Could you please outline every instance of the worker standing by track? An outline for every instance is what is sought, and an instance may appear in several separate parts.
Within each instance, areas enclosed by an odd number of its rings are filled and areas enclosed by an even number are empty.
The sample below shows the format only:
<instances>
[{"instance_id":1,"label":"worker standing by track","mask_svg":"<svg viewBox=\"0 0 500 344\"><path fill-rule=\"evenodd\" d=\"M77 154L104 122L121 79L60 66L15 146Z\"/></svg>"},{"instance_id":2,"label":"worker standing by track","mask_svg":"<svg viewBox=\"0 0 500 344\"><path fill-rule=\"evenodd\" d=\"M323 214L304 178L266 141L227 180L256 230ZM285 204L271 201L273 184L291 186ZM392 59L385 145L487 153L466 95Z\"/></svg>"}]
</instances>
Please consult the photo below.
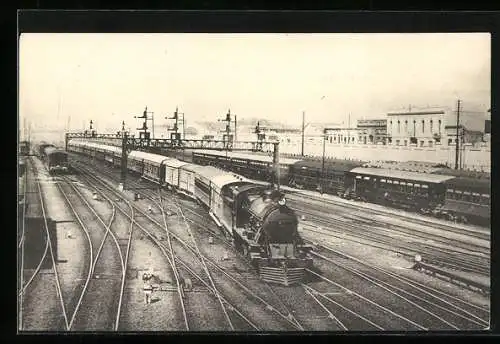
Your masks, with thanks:
<instances>
[{"instance_id":1,"label":"worker standing by track","mask_svg":"<svg viewBox=\"0 0 500 344\"><path fill-rule=\"evenodd\" d=\"M150 304L151 302L151 297L153 290L152 284L151 283L152 275L148 273L144 273L143 276L143 281L144 285L143 288L144 294L144 298L145 304Z\"/></svg>"}]
</instances>

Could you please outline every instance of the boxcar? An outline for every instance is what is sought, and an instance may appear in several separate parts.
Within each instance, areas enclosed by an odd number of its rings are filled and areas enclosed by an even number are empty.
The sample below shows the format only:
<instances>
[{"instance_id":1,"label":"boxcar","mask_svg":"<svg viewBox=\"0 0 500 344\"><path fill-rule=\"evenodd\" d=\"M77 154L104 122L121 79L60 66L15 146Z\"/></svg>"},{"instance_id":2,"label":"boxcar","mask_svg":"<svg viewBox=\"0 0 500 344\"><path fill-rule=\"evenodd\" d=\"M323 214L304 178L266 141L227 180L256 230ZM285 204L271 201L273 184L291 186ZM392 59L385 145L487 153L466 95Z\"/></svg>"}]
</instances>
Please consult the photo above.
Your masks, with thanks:
<instances>
[{"instance_id":1,"label":"boxcar","mask_svg":"<svg viewBox=\"0 0 500 344\"><path fill-rule=\"evenodd\" d=\"M176 189L180 188L180 180L179 176L180 172L180 167L181 167L187 164L186 162L180 161L176 159L170 159L165 162L165 184L174 189Z\"/></svg>"},{"instance_id":2,"label":"boxcar","mask_svg":"<svg viewBox=\"0 0 500 344\"><path fill-rule=\"evenodd\" d=\"M128 156L128 168L135 172L139 173L143 178L148 179L155 182L160 184L160 185L164 183L165 173L164 162L170 158L161 155L153 154L140 151L131 151Z\"/></svg>"},{"instance_id":3,"label":"boxcar","mask_svg":"<svg viewBox=\"0 0 500 344\"><path fill-rule=\"evenodd\" d=\"M196 199L195 190L195 176L197 172L205 168L205 166L196 165L196 164L187 163L179 167L179 192L183 193L192 198Z\"/></svg>"}]
</instances>

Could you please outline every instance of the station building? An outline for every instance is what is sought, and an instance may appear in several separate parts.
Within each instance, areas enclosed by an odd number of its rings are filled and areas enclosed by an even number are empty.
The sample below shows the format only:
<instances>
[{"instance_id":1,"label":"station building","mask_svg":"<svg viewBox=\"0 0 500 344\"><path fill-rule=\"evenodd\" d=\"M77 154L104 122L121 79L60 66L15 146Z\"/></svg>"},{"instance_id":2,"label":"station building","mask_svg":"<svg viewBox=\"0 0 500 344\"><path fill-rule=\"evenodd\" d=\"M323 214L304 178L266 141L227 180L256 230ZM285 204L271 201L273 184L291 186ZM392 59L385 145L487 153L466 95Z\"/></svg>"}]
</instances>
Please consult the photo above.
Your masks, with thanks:
<instances>
[{"instance_id":1,"label":"station building","mask_svg":"<svg viewBox=\"0 0 500 344\"><path fill-rule=\"evenodd\" d=\"M357 121L357 128L359 131L358 143L367 144L385 144L387 135L387 119L365 119Z\"/></svg>"},{"instance_id":2,"label":"station building","mask_svg":"<svg viewBox=\"0 0 500 344\"><path fill-rule=\"evenodd\" d=\"M389 145L403 146L430 147L437 145L455 145L457 137L456 132L457 111L449 108L416 111L398 112L392 112L387 114L387 141ZM463 136L465 143L471 143L476 141L483 131L485 118L485 113L472 111L460 111L460 117L459 136Z\"/></svg>"},{"instance_id":3,"label":"station building","mask_svg":"<svg viewBox=\"0 0 500 344\"><path fill-rule=\"evenodd\" d=\"M359 140L362 135L363 129L355 128L350 128L334 127L336 128L326 127L325 132L327 142L334 144L355 144L359 143Z\"/></svg>"}]
</instances>

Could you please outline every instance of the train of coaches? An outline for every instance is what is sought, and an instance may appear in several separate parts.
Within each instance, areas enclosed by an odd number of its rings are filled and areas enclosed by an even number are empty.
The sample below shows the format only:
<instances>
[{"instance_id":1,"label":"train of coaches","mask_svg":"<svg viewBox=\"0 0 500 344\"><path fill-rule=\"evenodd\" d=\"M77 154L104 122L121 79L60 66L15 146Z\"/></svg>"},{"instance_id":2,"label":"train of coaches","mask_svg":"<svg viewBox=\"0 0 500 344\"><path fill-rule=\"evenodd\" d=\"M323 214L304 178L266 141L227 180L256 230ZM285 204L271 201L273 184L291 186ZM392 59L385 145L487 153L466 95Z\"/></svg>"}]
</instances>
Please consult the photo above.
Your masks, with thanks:
<instances>
[{"instance_id":1,"label":"train of coaches","mask_svg":"<svg viewBox=\"0 0 500 344\"><path fill-rule=\"evenodd\" d=\"M211 166L202 166L155 154L139 151L131 151L127 156L127 169L155 183L197 200L209 210L209 214L225 236L232 239L234 245L256 269L263 280L286 285L298 283L304 279L306 268L312 266L312 259L309 253L311 247L305 244L298 232L298 222L296 214L287 205L283 194L275 189L270 189L267 184L256 183L239 175ZM68 151L84 155L117 166L121 166L122 148L82 141L70 140L67 147Z\"/></svg>"},{"instance_id":2,"label":"train of coaches","mask_svg":"<svg viewBox=\"0 0 500 344\"><path fill-rule=\"evenodd\" d=\"M335 159L326 159L324 166L321 161L281 158L279 165L280 184L292 187L317 191L342 197L376 203L423 213L428 215L446 219L488 226L490 222L490 208L491 180L487 174L477 174L445 168L435 169L430 173L411 172L382 168L366 167L365 162ZM236 173L250 179L271 182L275 176L271 156L232 152L205 150L195 150L190 153L179 154L178 159L182 158L195 164L212 166ZM88 148L81 148L116 165L120 165L121 157L121 148L89 143Z\"/></svg>"}]
</instances>

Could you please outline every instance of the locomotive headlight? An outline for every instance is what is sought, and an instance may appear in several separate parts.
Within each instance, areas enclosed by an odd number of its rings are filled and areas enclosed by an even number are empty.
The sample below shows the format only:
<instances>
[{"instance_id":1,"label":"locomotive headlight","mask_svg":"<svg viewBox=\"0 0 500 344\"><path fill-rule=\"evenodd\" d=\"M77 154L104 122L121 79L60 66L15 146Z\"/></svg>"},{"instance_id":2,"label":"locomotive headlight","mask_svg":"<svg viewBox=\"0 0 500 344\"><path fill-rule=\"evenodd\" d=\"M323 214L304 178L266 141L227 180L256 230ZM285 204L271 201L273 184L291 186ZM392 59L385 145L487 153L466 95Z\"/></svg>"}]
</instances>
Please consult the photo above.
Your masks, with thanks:
<instances>
[{"instance_id":1,"label":"locomotive headlight","mask_svg":"<svg viewBox=\"0 0 500 344\"><path fill-rule=\"evenodd\" d=\"M281 198L278 202L278 203L280 206L284 206L286 204L286 200L284 196L283 198Z\"/></svg>"}]
</instances>

